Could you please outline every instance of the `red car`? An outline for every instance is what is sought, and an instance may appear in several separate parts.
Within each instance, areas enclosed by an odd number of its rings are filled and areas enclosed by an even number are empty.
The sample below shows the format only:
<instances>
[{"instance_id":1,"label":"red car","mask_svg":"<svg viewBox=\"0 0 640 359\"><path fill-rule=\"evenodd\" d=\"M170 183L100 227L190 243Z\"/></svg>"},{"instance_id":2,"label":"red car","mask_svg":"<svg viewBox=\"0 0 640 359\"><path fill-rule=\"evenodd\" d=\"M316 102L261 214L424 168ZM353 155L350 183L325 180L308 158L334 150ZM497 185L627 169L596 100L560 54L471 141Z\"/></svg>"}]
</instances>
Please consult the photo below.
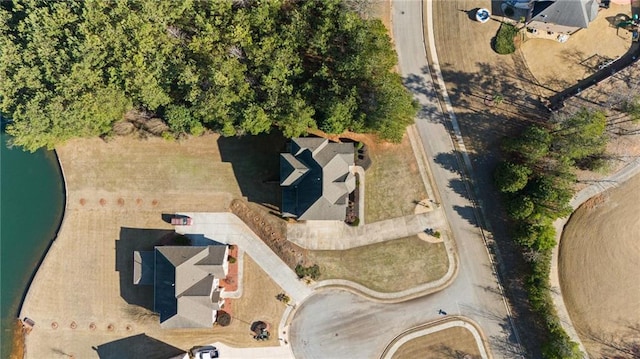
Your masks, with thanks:
<instances>
[{"instance_id":1,"label":"red car","mask_svg":"<svg viewBox=\"0 0 640 359\"><path fill-rule=\"evenodd\" d=\"M193 222L191 217L185 216L180 216L176 215L176 216L171 217L171 224L174 225L191 225Z\"/></svg>"}]
</instances>

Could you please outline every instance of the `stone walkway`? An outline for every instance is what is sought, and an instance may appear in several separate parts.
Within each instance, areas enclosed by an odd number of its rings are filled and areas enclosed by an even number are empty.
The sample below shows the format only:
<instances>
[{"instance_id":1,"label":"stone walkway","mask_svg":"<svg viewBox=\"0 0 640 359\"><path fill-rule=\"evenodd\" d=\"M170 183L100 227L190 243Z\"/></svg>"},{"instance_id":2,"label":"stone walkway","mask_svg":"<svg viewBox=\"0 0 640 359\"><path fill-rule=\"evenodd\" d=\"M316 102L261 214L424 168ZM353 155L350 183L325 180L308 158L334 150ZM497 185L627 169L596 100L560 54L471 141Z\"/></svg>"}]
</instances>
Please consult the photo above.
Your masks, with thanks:
<instances>
[{"instance_id":1,"label":"stone walkway","mask_svg":"<svg viewBox=\"0 0 640 359\"><path fill-rule=\"evenodd\" d=\"M287 239L304 248L315 250L342 250L410 236L423 232L428 228L443 231L448 227L442 210L438 209L425 213L415 214L353 227L341 221L304 221L287 225Z\"/></svg>"}]
</instances>

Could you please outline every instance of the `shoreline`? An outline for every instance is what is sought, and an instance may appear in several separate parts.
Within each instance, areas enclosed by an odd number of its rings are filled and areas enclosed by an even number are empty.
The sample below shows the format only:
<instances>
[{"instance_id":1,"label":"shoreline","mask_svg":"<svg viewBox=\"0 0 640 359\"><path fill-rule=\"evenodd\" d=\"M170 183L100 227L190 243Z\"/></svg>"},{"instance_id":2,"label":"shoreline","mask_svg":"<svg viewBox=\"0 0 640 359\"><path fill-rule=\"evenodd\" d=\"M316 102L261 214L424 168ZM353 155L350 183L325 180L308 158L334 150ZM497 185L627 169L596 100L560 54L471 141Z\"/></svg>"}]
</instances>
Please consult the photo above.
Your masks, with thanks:
<instances>
[{"instance_id":1,"label":"shoreline","mask_svg":"<svg viewBox=\"0 0 640 359\"><path fill-rule=\"evenodd\" d=\"M16 312L16 316L17 320L14 324L17 326L22 323L25 316L22 312L24 304L29 294L31 288L36 279L42 265L55 242L65 221L66 212L68 201L68 195L66 179L62 164L56 150L52 150L53 154L58 167L58 173L61 179L63 195L63 200L61 216L57 224L56 228L52 237L48 242L42 254L36 263L35 266L26 283L25 289L21 295ZM22 350L23 356L26 352L26 332L23 330L18 331L16 327L13 332L10 356L13 359L19 349L14 346L17 344L22 343L24 347ZM15 336L21 336L23 337L19 340Z\"/></svg>"}]
</instances>

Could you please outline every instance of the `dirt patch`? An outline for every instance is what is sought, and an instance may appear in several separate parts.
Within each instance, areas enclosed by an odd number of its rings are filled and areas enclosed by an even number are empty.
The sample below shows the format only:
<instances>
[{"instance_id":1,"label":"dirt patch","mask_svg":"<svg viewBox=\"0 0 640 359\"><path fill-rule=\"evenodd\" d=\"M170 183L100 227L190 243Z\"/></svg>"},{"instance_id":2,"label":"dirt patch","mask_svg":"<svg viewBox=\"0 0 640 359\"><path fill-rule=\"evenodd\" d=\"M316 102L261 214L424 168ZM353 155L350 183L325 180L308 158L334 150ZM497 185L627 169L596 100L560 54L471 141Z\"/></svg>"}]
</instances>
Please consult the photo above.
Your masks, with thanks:
<instances>
[{"instance_id":1,"label":"dirt patch","mask_svg":"<svg viewBox=\"0 0 640 359\"><path fill-rule=\"evenodd\" d=\"M430 334L413 339L403 344L394 354L392 358L397 359L428 358L448 358L477 359L481 358L475 339L470 331L461 327L452 327Z\"/></svg>"},{"instance_id":2,"label":"dirt patch","mask_svg":"<svg viewBox=\"0 0 640 359\"><path fill-rule=\"evenodd\" d=\"M560 281L565 303L574 324L591 357L627 357L633 348L640 348L640 287L637 282L640 277L640 267L637 262L640 257L640 221L637 216L640 211L640 199L637 190L640 186L640 176L636 176L628 182L587 202L574 213L565 228L560 246L559 263ZM629 351L626 355L623 350Z\"/></svg>"},{"instance_id":3,"label":"dirt patch","mask_svg":"<svg viewBox=\"0 0 640 359\"><path fill-rule=\"evenodd\" d=\"M10 342L11 351L9 359L23 359L25 354L25 339L26 331L21 321L18 319L13 325L11 329L11 344Z\"/></svg>"},{"instance_id":4,"label":"dirt patch","mask_svg":"<svg viewBox=\"0 0 640 359\"><path fill-rule=\"evenodd\" d=\"M586 210L593 210L597 208L608 200L608 194L604 193L606 194L600 194L593 197L584 202L581 207L585 209Z\"/></svg>"},{"instance_id":5,"label":"dirt patch","mask_svg":"<svg viewBox=\"0 0 640 359\"><path fill-rule=\"evenodd\" d=\"M301 264L307 264L306 256L307 250L291 242L286 239L286 222L278 217L276 213L269 214L254 204L251 204L241 200L234 200L231 205L231 212L237 216L257 235L269 246L271 250L281 258L290 268L295 269L296 265Z\"/></svg>"},{"instance_id":6,"label":"dirt patch","mask_svg":"<svg viewBox=\"0 0 640 359\"><path fill-rule=\"evenodd\" d=\"M319 280L332 279L344 279L356 282L371 289L382 292L394 292L412 288L418 285L434 281L444 276L448 268L448 263L445 246L441 243L435 244L422 241L416 236L404 238L355 248L342 251L309 251L309 259L320 266L321 275Z\"/></svg>"}]
</instances>

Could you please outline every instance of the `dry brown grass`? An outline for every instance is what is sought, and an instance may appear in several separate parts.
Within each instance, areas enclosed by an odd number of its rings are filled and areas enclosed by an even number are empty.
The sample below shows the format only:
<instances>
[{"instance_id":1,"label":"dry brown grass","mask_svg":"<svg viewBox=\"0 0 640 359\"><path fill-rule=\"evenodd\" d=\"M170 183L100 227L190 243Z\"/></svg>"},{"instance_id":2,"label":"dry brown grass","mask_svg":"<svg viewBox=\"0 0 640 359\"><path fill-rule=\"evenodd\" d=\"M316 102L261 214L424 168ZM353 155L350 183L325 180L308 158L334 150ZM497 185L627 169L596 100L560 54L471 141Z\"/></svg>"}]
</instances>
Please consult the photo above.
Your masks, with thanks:
<instances>
[{"instance_id":1,"label":"dry brown grass","mask_svg":"<svg viewBox=\"0 0 640 359\"><path fill-rule=\"evenodd\" d=\"M372 161L371 167L366 171L365 204L365 219L367 223L413 214L415 202L426 198L426 192L420 176L415 157L408 136L405 136L400 144L378 143L367 147Z\"/></svg>"},{"instance_id":2,"label":"dry brown grass","mask_svg":"<svg viewBox=\"0 0 640 359\"><path fill-rule=\"evenodd\" d=\"M453 327L413 339L402 345L393 355L393 359L432 358L454 358L477 359L481 357L475 339L470 331L461 327Z\"/></svg>"},{"instance_id":3,"label":"dry brown grass","mask_svg":"<svg viewBox=\"0 0 640 359\"><path fill-rule=\"evenodd\" d=\"M100 139L74 140L57 149L66 176L68 195L65 217L58 236L36 276L23 307L27 316L36 322L35 328L26 338L27 358L47 357L53 352L84 358L98 357L95 348L111 343L121 346L117 341L144 333L148 336L185 350L195 345L220 341L233 346L265 346L280 345L277 341L258 342L253 340L249 329L250 321L258 319L271 323L276 331L285 306L274 298L281 290L251 258L245 255L244 296L231 303L234 319L230 327L195 330L161 330L156 316L148 309L151 298L144 296L146 290L133 288L130 270L125 268L132 255L120 251L127 245L152 244L174 228L162 220L162 214L183 211L227 211L233 198L255 193L244 191L249 182L239 183L235 177L244 171L256 173L261 168L251 168L248 162L232 164L225 152L242 144L233 140L221 145L218 136L208 135L183 142L169 142L155 138L144 140L117 138L105 143ZM262 178L254 175L252 179L262 183Z\"/></svg>"},{"instance_id":4,"label":"dry brown grass","mask_svg":"<svg viewBox=\"0 0 640 359\"><path fill-rule=\"evenodd\" d=\"M640 185L640 176L636 176L628 182L587 202L574 213L565 227L560 245L559 264L560 282L565 303L574 325L578 331L591 357L627 357L612 347L631 349L635 342L636 348L640 347L640 287L638 283L640 272L638 261L640 254L640 243L637 235L640 231L640 223L638 216L640 205L637 189Z\"/></svg>"},{"instance_id":5,"label":"dry brown grass","mask_svg":"<svg viewBox=\"0 0 640 359\"><path fill-rule=\"evenodd\" d=\"M415 202L428 198L419 171L415 156L408 137L406 133L401 143L395 144L380 140L377 136L370 134L357 134L348 131L337 135L330 135L318 130L313 130L309 133L335 141L346 138L366 144L368 153L372 161L372 165L365 173L365 222L370 223L386 219L394 218L412 214L415 208Z\"/></svg>"},{"instance_id":6,"label":"dry brown grass","mask_svg":"<svg viewBox=\"0 0 640 359\"><path fill-rule=\"evenodd\" d=\"M393 292L407 289L439 279L446 273L448 266L446 251L442 243L429 243L421 240L416 236L404 238L350 249L342 251L309 251L309 261L319 264L321 273L320 280L331 279L344 279L356 282L374 290L385 292Z\"/></svg>"},{"instance_id":7,"label":"dry brown grass","mask_svg":"<svg viewBox=\"0 0 640 359\"><path fill-rule=\"evenodd\" d=\"M74 140L56 150L64 162L65 177L69 186L75 190L92 189L108 192L138 191L164 193L162 192L207 191L227 192L236 196L241 195L231 163L222 161L217 142L218 136L209 135L184 141L169 141L157 138L142 140L126 137L118 137L106 142L96 138L92 139Z\"/></svg>"},{"instance_id":8,"label":"dry brown grass","mask_svg":"<svg viewBox=\"0 0 640 359\"><path fill-rule=\"evenodd\" d=\"M597 71L598 65L607 59L613 59L624 54L629 49L631 42L631 33L623 29L617 30L608 20L621 13L631 14L631 9L629 5L620 5L612 3L609 9L601 9L595 21L589 24L588 29L582 29L570 37L568 41L562 44L554 40L534 38L530 38L525 41L521 49L526 59L529 68L538 81L542 85L541 89L545 96L553 95L555 91L561 91Z\"/></svg>"},{"instance_id":9,"label":"dry brown grass","mask_svg":"<svg viewBox=\"0 0 640 359\"><path fill-rule=\"evenodd\" d=\"M273 338L268 341L257 341L253 339L253 334L250 329L251 323L259 320L271 324L273 334L277 333L280 320L286 305L275 298L282 290L256 263L253 259L245 254L243 267L244 273L243 283L244 287L243 297L231 300L232 314L232 320L230 325L226 327L216 326L210 329L168 330L162 329L155 325L147 326L147 335L182 349L188 349L196 345L204 345L219 341L234 347L251 347L276 346L280 344ZM153 318L154 323L158 318Z\"/></svg>"}]
</instances>

